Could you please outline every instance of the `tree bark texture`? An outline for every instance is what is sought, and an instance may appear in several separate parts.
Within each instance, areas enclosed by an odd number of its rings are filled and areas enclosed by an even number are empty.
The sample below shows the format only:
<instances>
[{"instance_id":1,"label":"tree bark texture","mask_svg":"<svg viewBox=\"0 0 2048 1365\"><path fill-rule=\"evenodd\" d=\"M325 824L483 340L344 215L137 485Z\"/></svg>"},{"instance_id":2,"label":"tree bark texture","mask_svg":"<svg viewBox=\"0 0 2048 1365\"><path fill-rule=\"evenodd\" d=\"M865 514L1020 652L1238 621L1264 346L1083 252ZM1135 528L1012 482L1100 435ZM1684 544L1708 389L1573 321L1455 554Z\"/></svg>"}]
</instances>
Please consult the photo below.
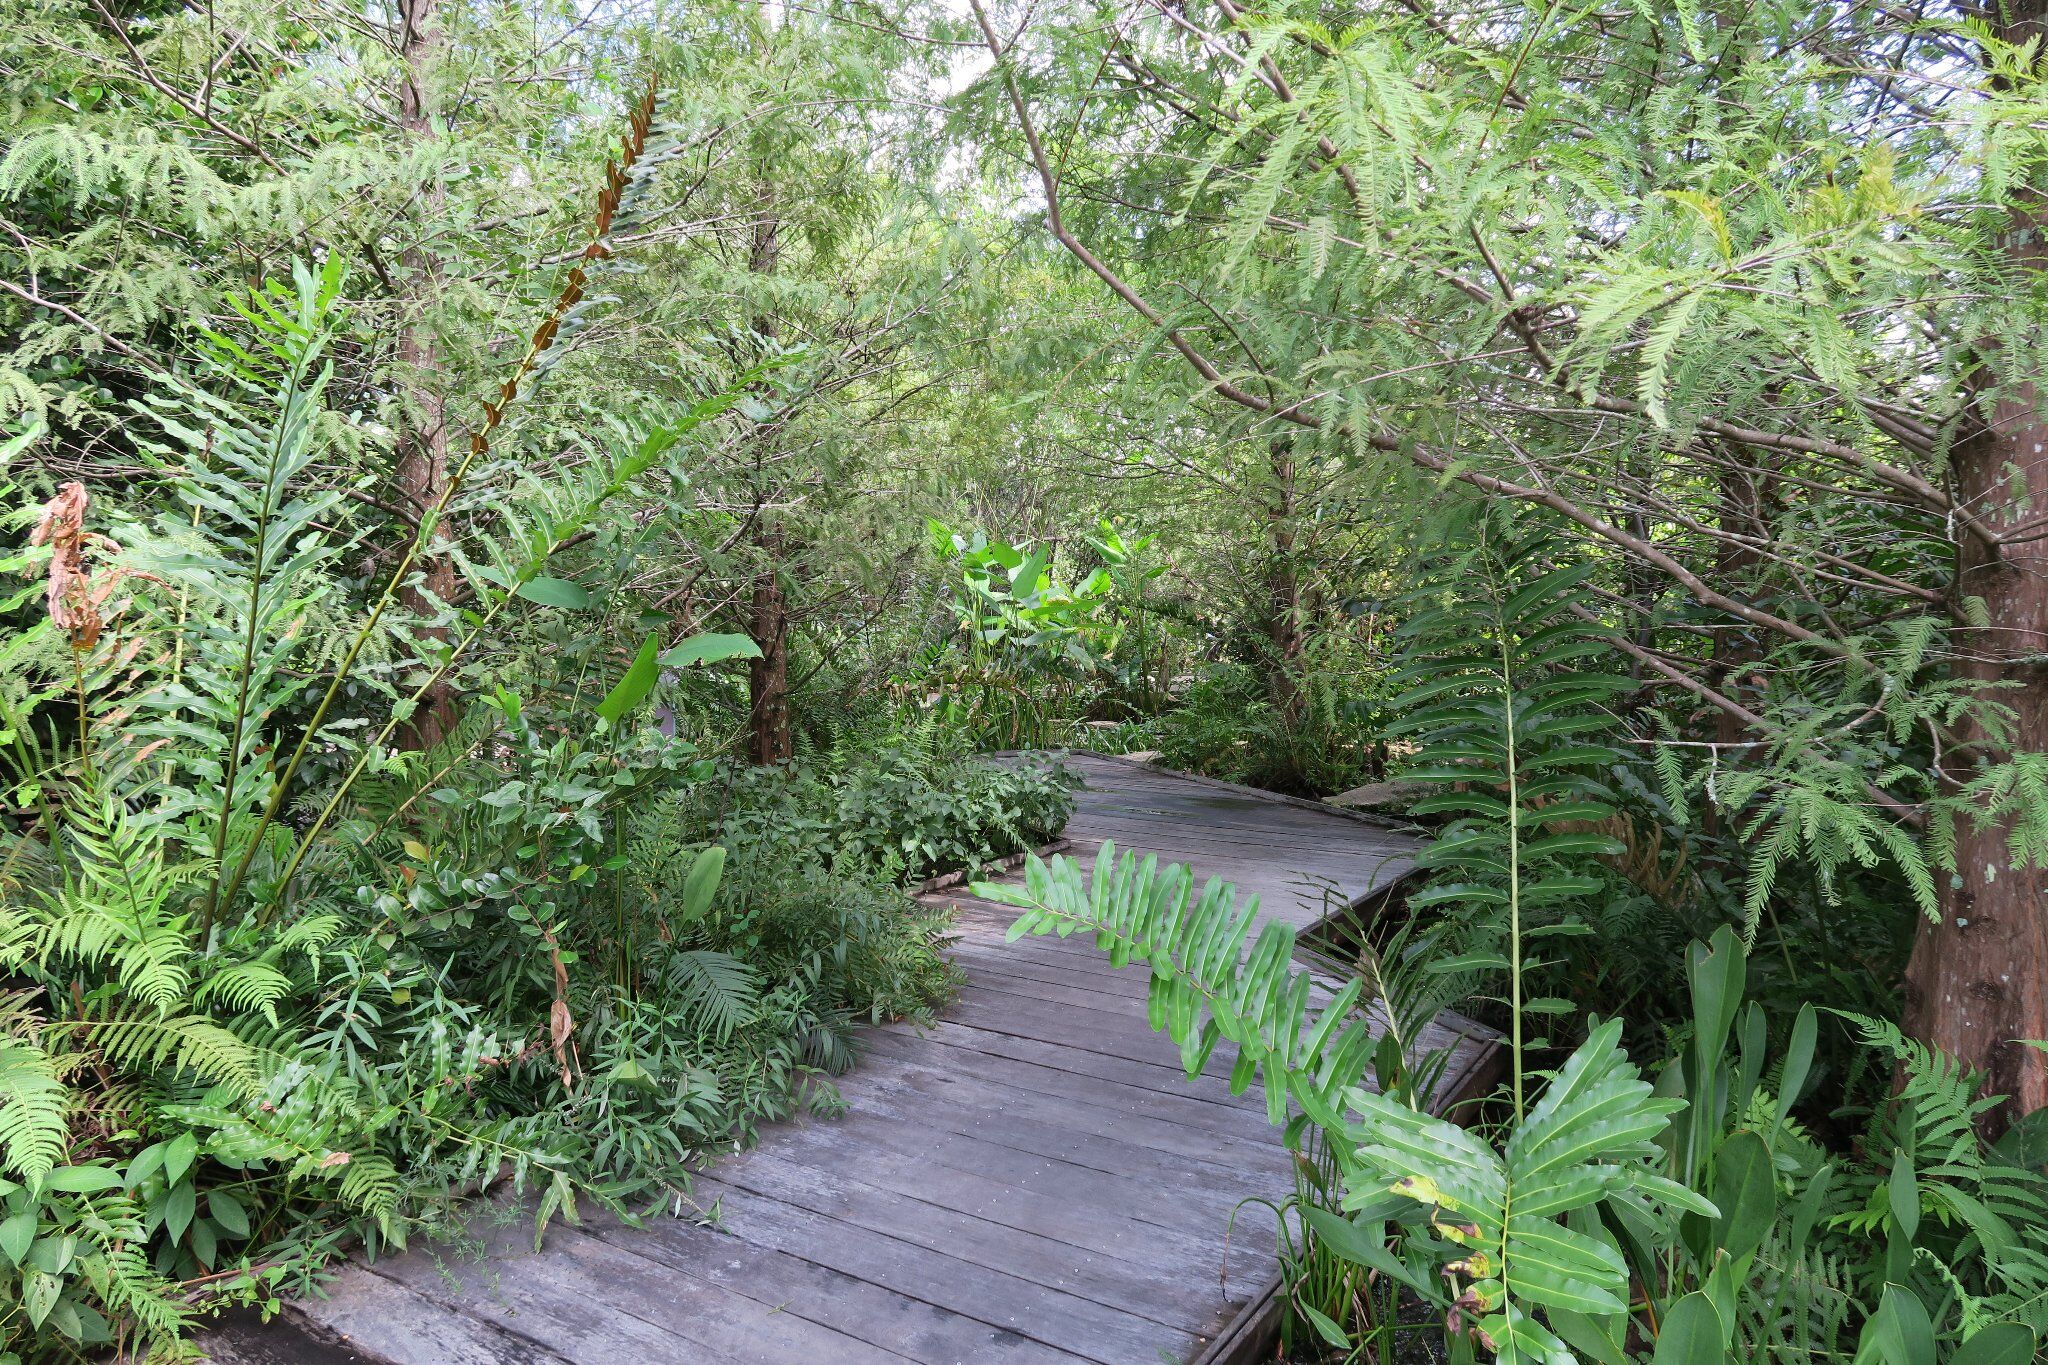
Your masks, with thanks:
<instances>
[{"instance_id":1,"label":"tree bark texture","mask_svg":"<svg viewBox=\"0 0 2048 1365\"><path fill-rule=\"evenodd\" d=\"M1986 695L2014 712L2014 732L2006 743L1974 720L1965 720L1943 762L1943 779L1951 789L2015 753L2048 754L2048 494L2048 426L2039 377L1998 390L1986 364L1977 430L1959 444L1951 459L1954 499L2006 538L1998 555L1971 537L1959 537L1956 623L1951 633L1958 675L2001 686ZM2011 817L1977 823L1965 818L1957 838L1955 875L1943 883L1939 918L1919 925L1907 976L1906 1031L1986 1074L1988 1091L2008 1096L2008 1104L1986 1124L1993 1131L2048 1102L2048 1055L2025 1040L2048 1040L2048 870L2036 865L2015 868L2009 842ZM2036 188L2016 206L2002 245L2019 287L2038 294L2048 267L2048 201ZM2048 2L2028 0L1998 9L2003 37L2016 43L2048 32Z\"/></svg>"},{"instance_id":2,"label":"tree bark texture","mask_svg":"<svg viewBox=\"0 0 2048 1365\"><path fill-rule=\"evenodd\" d=\"M763 561L754 582L749 634L761 652L749 669L750 699L749 748L751 761L762 766L788 763L793 755L787 652L789 606L779 574L782 545L781 533L764 508L757 508L754 544ZM774 183L764 176L759 181L748 263L750 274L773 275L778 267L780 252L780 224ZM764 311L753 320L754 331L770 341L779 333L773 315ZM764 504L771 499L765 476L757 479L756 497ZM766 429L755 434L756 442L772 439Z\"/></svg>"},{"instance_id":3,"label":"tree bark texture","mask_svg":"<svg viewBox=\"0 0 2048 1365\"><path fill-rule=\"evenodd\" d=\"M448 486L447 388L445 359L430 314L441 287L441 265L431 249L415 244L400 255L408 296L399 301L405 312L398 339L398 361L406 378L405 413L394 476L398 503L417 520L434 507ZM409 140L422 141L434 138L431 81L444 45L436 14L438 0L401 0L399 122ZM418 620L436 616L455 591L455 567L448 555L422 554L418 581L401 586L401 605ZM429 687L401 734L404 745L415 750L430 747L448 734L455 721L454 689L445 677ZM446 194L438 176L422 193L422 224L438 223ZM444 625L415 633L423 653L431 654L448 644L448 631Z\"/></svg>"}]
</instances>

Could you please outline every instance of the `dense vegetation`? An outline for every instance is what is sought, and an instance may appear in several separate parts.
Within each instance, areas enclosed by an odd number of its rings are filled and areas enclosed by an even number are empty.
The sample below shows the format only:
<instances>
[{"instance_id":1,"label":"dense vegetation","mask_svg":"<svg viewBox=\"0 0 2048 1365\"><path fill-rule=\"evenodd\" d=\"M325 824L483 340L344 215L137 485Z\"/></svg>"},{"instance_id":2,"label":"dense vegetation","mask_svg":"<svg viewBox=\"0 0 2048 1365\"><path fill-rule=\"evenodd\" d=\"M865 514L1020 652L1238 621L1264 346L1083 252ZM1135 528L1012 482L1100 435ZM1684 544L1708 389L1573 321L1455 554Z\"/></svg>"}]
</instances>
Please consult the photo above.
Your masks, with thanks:
<instances>
[{"instance_id":1,"label":"dense vegetation","mask_svg":"<svg viewBox=\"0 0 2048 1365\"><path fill-rule=\"evenodd\" d=\"M1090 930L1153 967L1158 1013L1196 1068L1227 1038L1304 1158L1287 1225L1291 1350L1373 1361L1424 1335L1466 1359L2016 1363L2048 1328L2048 596L2042 350L2048 343L2048 73L2037 7L1402 3L702 4L8 0L0 8L0 448L11 590L0 602L0 1350L20 1359L166 1355L204 1312L300 1289L348 1245L401 1245L483 1186L524 1190L540 1218L677 1208L695 1161L804 1106L829 1108L864 1021L932 1012L955 985L918 882L1043 845L1072 808L1067 774L1008 751L1098 746L1310 797L1368 784L1439 836L1406 900L1363 931L1350 992L1310 1011L1285 936L1241 956L1227 889L1200 895L1171 868L1034 866L1022 926ZM1371 1042L1354 1010L1371 998L1407 1024L1452 1004L1500 1024L1513 1054L1501 1092L1454 1125L1426 1114L1428 1062Z\"/></svg>"}]
</instances>

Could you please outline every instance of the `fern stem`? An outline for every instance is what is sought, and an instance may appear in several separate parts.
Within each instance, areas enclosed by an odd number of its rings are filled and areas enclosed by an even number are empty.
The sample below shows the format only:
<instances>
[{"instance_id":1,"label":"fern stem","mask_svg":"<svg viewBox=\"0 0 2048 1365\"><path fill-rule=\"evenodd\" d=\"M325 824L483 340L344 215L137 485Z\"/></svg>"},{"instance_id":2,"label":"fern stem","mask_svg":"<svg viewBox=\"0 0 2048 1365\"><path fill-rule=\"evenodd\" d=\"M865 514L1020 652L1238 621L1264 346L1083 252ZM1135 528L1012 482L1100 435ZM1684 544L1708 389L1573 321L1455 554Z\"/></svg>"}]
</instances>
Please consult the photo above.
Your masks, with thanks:
<instances>
[{"instance_id":1,"label":"fern stem","mask_svg":"<svg viewBox=\"0 0 2048 1365\"><path fill-rule=\"evenodd\" d=\"M74 667L74 692L77 717L77 730L81 773L89 776L91 772L89 705L84 673L83 656L75 647L71 654Z\"/></svg>"},{"instance_id":2,"label":"fern stem","mask_svg":"<svg viewBox=\"0 0 2048 1365\"><path fill-rule=\"evenodd\" d=\"M1519 1123L1525 1113L1522 933L1520 891L1521 822L1520 817L1515 678L1510 643L1511 627L1502 609L1505 585L1496 583L1490 597L1496 625L1496 645L1499 656L1507 807L1508 873L1511 1076L1514 1116ZM1486 567L1490 579L1495 571L1490 561Z\"/></svg>"},{"instance_id":3,"label":"fern stem","mask_svg":"<svg viewBox=\"0 0 2048 1365\"><path fill-rule=\"evenodd\" d=\"M204 943L222 900L221 870L226 863L227 845L256 664L257 637L270 551L269 533L279 494L279 471L286 434L293 425L295 408L303 399L304 368L320 350L318 341L294 351L294 362L287 372L282 407L275 423L266 468L265 488L253 531L255 558L250 568L246 624L239 663L236 698L224 768L220 803L214 838L214 880L200 916L199 937ZM210 427L205 441L210 458L214 434ZM259 826L258 838L266 831Z\"/></svg>"},{"instance_id":4,"label":"fern stem","mask_svg":"<svg viewBox=\"0 0 2048 1365\"><path fill-rule=\"evenodd\" d=\"M605 240L632 168L646 150L659 91L658 73L650 73L645 94L633 113L619 162L609 165L588 242L572 266L551 310L536 330L518 363L498 391L498 401L484 403L485 419L472 435L468 450L433 505L420 517L414 536L382 588L366 620L354 635L282 772L249 843L220 901L231 902L244 882L265 833L276 820L298 770L367 642L373 637L384 613L398 596L435 529L481 457L491 449L491 437L543 356L556 344L564 317L583 297L587 277L585 267L612 254ZM317 827L302 837L291 861L292 872L300 865ZM323 825L339 801L339 791L318 822ZM281 899L290 880L290 870L278 885ZM359 760L349 782L364 764Z\"/></svg>"},{"instance_id":5,"label":"fern stem","mask_svg":"<svg viewBox=\"0 0 2048 1365\"><path fill-rule=\"evenodd\" d=\"M395 707L383 727L362 749L311 825L301 835L278 883L281 903L283 890L294 878L321 832L322 834L370 762L431 689L439 683L513 599L513 592L508 589L449 651L441 664L412 691L403 710ZM274 912L275 902L258 916L257 927L267 925ZM242 870L246 871L246 858Z\"/></svg>"}]
</instances>

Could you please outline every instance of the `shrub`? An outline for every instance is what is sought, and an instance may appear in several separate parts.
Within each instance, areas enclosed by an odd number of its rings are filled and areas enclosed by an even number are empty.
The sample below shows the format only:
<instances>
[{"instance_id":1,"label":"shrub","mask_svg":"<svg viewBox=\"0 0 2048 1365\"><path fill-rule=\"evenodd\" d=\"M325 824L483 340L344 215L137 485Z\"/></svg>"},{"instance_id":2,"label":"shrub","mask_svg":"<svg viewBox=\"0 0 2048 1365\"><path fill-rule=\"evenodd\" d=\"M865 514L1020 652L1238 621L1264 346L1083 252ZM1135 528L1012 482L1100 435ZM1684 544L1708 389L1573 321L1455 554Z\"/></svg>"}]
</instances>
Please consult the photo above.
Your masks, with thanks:
<instances>
[{"instance_id":1,"label":"shrub","mask_svg":"<svg viewBox=\"0 0 2048 1365\"><path fill-rule=\"evenodd\" d=\"M838 770L729 768L693 795L704 836L741 849L793 860L809 858L834 867L877 869L906 883L968 869L1042 845L1062 830L1073 808L1074 775L1051 759L929 758L898 746L871 757L847 760Z\"/></svg>"}]
</instances>

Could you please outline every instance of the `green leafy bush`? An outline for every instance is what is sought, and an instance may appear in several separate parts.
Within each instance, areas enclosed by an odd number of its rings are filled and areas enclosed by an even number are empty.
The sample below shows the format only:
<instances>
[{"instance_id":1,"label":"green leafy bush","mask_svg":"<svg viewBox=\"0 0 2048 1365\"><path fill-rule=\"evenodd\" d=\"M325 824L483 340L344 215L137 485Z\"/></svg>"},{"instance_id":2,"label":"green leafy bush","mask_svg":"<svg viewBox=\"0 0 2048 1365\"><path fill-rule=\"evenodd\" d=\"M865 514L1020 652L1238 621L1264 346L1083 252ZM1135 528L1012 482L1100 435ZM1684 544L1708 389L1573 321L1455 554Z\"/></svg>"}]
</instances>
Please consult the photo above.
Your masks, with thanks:
<instances>
[{"instance_id":1,"label":"green leafy bush","mask_svg":"<svg viewBox=\"0 0 2048 1365\"><path fill-rule=\"evenodd\" d=\"M1166 766L1254 786L1312 796L1329 795L1383 775L1385 734L1377 705L1360 693L1361 677L1304 664L1297 679L1299 705L1291 718L1274 705L1265 679L1249 665L1222 662L1203 669L1175 704L1147 723L1145 734Z\"/></svg>"},{"instance_id":2,"label":"green leafy bush","mask_svg":"<svg viewBox=\"0 0 2048 1365\"><path fill-rule=\"evenodd\" d=\"M628 1212L676 1198L694 1153L750 1138L758 1122L828 1099L855 1021L922 1011L951 987L934 919L898 891L804 863L767 866L677 834L667 816L712 770L692 744L646 719L663 682L646 628L603 629L598 595L553 575L605 506L676 457L731 396L660 408L655 422L554 479L520 478L517 498L473 506L461 553L467 597L438 644L402 676L379 670L415 543L365 606L343 574L342 497L314 474L350 424L325 403L344 276L337 259L236 299L237 332L208 335L198 381L167 380L137 414L146 449L179 511L101 534L86 490L73 484L42 510L28 567L46 579L48 609L0 653L0 729L16 820L0 842L0 1351L70 1357L115 1345L137 1356L168 1346L202 1311L305 1287L347 1241L399 1246L464 1196L499 1181L535 1195L541 1225L592 1199ZM391 742L433 684L473 658L549 638L551 613L585 613L581 649L534 647L516 687L501 679L441 744L408 754ZM669 651L677 671L732 656L728 642L699 635Z\"/></svg>"},{"instance_id":3,"label":"green leafy bush","mask_svg":"<svg viewBox=\"0 0 2048 1365\"><path fill-rule=\"evenodd\" d=\"M989 862L1043 845L1059 833L1073 810L1074 775L1050 759L933 758L906 747L892 747L872 756L849 759L835 770L728 767L691 798L705 836L736 848L799 861L808 858L836 867L878 869L901 881L916 882L938 874L979 868Z\"/></svg>"}]
</instances>

